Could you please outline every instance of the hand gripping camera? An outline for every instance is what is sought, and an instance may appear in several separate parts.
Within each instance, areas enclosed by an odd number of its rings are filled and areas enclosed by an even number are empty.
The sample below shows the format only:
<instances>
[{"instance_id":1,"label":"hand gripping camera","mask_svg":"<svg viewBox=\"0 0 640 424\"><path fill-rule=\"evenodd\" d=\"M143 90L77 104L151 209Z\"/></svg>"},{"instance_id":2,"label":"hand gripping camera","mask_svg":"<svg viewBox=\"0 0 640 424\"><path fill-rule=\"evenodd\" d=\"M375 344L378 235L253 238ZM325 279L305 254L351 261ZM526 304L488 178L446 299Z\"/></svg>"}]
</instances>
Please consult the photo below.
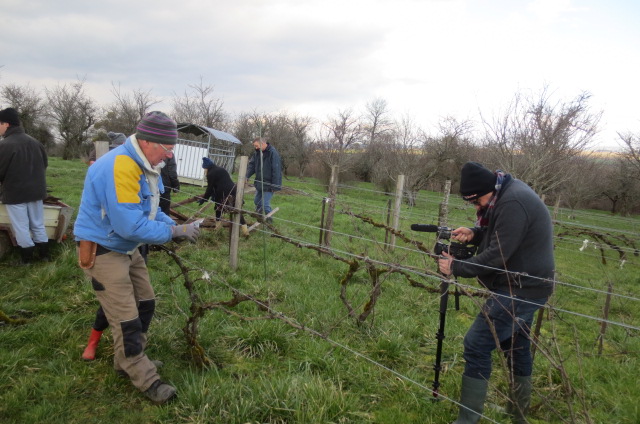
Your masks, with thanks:
<instances>
[{"instance_id":1,"label":"hand gripping camera","mask_svg":"<svg viewBox=\"0 0 640 424\"><path fill-rule=\"evenodd\" d=\"M453 229L448 227L440 227L435 225L415 224L411 224L411 230L421 232L430 232L437 233L437 241L434 248L434 252L436 255L440 255L444 252L448 253L454 257L454 258L462 260L470 258L475 255L478 246L467 245L462 243L452 242L449 244L443 242L440 240L450 240Z\"/></svg>"}]
</instances>

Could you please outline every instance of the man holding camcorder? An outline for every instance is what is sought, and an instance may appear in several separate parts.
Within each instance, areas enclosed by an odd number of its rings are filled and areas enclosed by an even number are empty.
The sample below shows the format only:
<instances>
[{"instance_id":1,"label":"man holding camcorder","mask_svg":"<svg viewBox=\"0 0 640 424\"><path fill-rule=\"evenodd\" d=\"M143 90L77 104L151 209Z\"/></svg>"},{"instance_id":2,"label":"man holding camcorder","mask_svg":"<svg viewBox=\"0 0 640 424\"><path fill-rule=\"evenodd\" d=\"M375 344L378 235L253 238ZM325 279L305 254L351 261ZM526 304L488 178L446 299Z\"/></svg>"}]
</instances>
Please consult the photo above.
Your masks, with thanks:
<instances>
[{"instance_id":1,"label":"man holding camcorder","mask_svg":"<svg viewBox=\"0 0 640 424\"><path fill-rule=\"evenodd\" d=\"M459 260L444 252L438 262L440 272L448 276L453 275L467 278L474 277L492 293L464 338L465 369L463 373L459 414L455 424L476 423L482 414L492 368L491 355L494 349L499 348L506 358L510 369L512 388L508 409L515 423L526 423L525 414L530 402L532 365L530 346L530 329L535 311L544 305L553 291L554 264L553 249L553 228L548 210L536 193L523 182L501 171L493 172L476 162L466 162L461 171L460 193L463 199L475 205L478 219L474 228L461 227L452 232L451 238L462 243L470 243L479 246L477 255L465 260Z\"/></svg>"}]
</instances>

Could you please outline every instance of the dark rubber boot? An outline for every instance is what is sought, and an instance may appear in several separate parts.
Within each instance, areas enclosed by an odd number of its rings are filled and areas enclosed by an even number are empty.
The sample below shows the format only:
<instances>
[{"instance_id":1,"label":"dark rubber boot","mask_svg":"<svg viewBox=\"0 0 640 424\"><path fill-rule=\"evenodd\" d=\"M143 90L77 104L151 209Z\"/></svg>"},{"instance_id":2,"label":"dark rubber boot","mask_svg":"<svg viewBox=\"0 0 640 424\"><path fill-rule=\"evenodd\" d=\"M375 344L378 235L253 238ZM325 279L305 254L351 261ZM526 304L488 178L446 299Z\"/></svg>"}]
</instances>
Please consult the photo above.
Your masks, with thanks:
<instances>
[{"instance_id":1,"label":"dark rubber boot","mask_svg":"<svg viewBox=\"0 0 640 424\"><path fill-rule=\"evenodd\" d=\"M488 381L481 379L477 379L462 375L462 383L459 413L457 420L452 424L474 424L478 422L484 409L484 403L487 395L488 385Z\"/></svg>"},{"instance_id":2,"label":"dark rubber boot","mask_svg":"<svg viewBox=\"0 0 640 424\"><path fill-rule=\"evenodd\" d=\"M20 247L21 263L24 265L32 263L33 261L34 252L36 248L35 246L31 246L31 247L24 248Z\"/></svg>"},{"instance_id":3,"label":"dark rubber boot","mask_svg":"<svg viewBox=\"0 0 640 424\"><path fill-rule=\"evenodd\" d=\"M514 376L514 384L513 391L507 411L512 417L512 422L515 424L526 424L527 422L525 417L529 407L530 403L532 388L532 381L531 376L524 377L522 376Z\"/></svg>"},{"instance_id":4,"label":"dark rubber boot","mask_svg":"<svg viewBox=\"0 0 640 424\"><path fill-rule=\"evenodd\" d=\"M92 329L90 337L87 346L84 351L81 358L87 361L92 361L95 359L96 353L97 348L103 332Z\"/></svg>"},{"instance_id":5,"label":"dark rubber boot","mask_svg":"<svg viewBox=\"0 0 640 424\"><path fill-rule=\"evenodd\" d=\"M50 262L51 258L50 259L49 244L48 242L44 242L42 243L35 243L38 254L41 261L46 262Z\"/></svg>"}]
</instances>

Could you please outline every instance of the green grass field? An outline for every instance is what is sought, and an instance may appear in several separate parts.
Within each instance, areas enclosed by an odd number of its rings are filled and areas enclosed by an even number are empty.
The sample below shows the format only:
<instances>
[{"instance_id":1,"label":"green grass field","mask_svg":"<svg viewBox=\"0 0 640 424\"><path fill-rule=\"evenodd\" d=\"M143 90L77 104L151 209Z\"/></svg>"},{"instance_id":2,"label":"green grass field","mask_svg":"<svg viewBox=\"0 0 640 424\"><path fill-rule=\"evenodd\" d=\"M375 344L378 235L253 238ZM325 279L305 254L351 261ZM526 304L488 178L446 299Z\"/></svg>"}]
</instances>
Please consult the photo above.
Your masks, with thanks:
<instances>
[{"instance_id":1,"label":"green grass field","mask_svg":"<svg viewBox=\"0 0 640 424\"><path fill-rule=\"evenodd\" d=\"M0 324L0 423L448 423L455 420L462 369L462 338L478 311L479 298L462 297L459 312L449 302L439 402L431 394L439 317L437 293L413 285L399 272L380 272L378 278L380 292L372 312L361 322L356 318L364 311L373 289L371 273L398 265L419 270L410 277L430 289L438 288L434 260L398 238L395 250L384 248L385 231L344 212L362 215L384 224L389 198L370 185L360 183L339 189L331 247L336 257L361 263L341 293L348 263L271 236L262 226L240 242L239 267L234 272L229 265L229 231L204 230L197 244L167 244L188 268L194 296L190 297L176 262L164 250L151 251L148 264L157 299L156 315L149 331L148 355L165 363L159 374L178 389L178 398L168 405L154 406L128 382L113 372L110 331L105 331L95 362L81 360L98 302L77 263L72 235L53 248L54 262L17 268L17 251L0 260L0 310L24 324ZM638 363L640 356L638 300L640 258L634 255L640 219L615 217L599 211L577 211L574 218L560 210L558 233L570 228L586 228L605 237L627 255L622 268L618 251L604 244L605 265L598 245L590 243L580 251L587 236L574 230L555 239L559 283L543 321L534 369L534 391L530 423L640 423ZM279 208L273 227L292 242L317 245L325 187L315 180L284 180L289 189L274 196L273 206ZM86 168L82 162L51 158L47 179L52 194L77 209ZM399 226L403 234L432 248L434 235L409 231L411 223L436 224L440 194L420 192L416 207L403 207ZM212 366L198 367L184 332L194 297L207 308L198 324L197 340ZM504 407L508 380L496 356L489 402ZM451 195L449 226L472 225L473 210ZM598 354L598 338L608 283L614 288L602 354ZM233 298L233 290L253 298L228 308L210 306ZM204 192L203 188L186 185L172 200L179 201ZM510 422L499 408L487 407L485 414L497 423ZM178 209L187 215L194 214L196 207L185 205ZM252 197L247 194L245 208L252 208ZM478 288L473 280L459 281Z\"/></svg>"}]
</instances>

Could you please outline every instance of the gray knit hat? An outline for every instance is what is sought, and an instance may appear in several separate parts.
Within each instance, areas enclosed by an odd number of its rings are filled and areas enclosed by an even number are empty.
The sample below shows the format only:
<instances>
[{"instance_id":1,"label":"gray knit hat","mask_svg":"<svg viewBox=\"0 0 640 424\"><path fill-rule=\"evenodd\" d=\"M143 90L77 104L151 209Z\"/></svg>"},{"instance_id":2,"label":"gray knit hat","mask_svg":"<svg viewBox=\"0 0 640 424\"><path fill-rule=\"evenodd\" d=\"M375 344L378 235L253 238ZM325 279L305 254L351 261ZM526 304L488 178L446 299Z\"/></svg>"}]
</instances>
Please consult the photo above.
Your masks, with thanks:
<instances>
[{"instance_id":1,"label":"gray knit hat","mask_svg":"<svg viewBox=\"0 0 640 424\"><path fill-rule=\"evenodd\" d=\"M126 136L122 133L117 133L109 131L107 135L110 141L110 145L114 146L118 146L122 144L126 141Z\"/></svg>"},{"instance_id":2,"label":"gray knit hat","mask_svg":"<svg viewBox=\"0 0 640 424\"><path fill-rule=\"evenodd\" d=\"M158 111L153 111L146 114L142 120L139 123L136 129L136 138L139 140L145 140L151 142L170 145L176 144L177 140L177 125L175 121L162 112Z\"/></svg>"}]
</instances>

